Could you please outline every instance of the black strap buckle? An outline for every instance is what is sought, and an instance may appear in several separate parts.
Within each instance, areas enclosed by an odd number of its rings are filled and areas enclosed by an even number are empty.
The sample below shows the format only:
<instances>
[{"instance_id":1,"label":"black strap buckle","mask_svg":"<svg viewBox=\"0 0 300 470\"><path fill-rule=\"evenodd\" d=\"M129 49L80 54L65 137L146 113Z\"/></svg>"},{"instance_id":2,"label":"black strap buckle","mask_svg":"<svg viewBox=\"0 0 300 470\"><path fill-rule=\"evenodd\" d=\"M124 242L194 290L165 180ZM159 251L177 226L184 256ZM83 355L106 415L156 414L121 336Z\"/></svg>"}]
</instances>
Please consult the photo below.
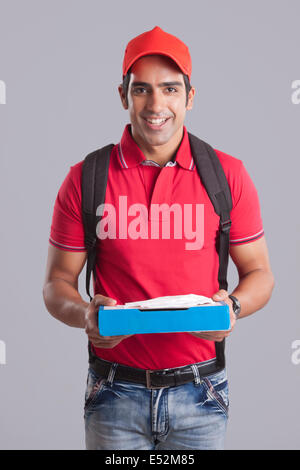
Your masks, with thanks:
<instances>
[{"instance_id":1,"label":"black strap buckle","mask_svg":"<svg viewBox=\"0 0 300 470\"><path fill-rule=\"evenodd\" d=\"M222 232L226 232L230 231L231 225L231 219L226 219L228 220L222 221L220 219L220 229Z\"/></svg>"}]
</instances>

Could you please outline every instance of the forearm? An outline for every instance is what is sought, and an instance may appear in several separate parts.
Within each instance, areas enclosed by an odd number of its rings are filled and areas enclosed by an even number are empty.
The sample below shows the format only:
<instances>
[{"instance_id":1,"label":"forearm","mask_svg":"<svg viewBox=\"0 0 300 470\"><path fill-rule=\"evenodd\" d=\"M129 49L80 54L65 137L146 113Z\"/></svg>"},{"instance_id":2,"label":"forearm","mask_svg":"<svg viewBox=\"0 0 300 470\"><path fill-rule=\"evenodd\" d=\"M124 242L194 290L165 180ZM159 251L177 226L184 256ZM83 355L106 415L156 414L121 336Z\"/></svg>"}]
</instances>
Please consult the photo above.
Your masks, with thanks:
<instances>
[{"instance_id":1,"label":"forearm","mask_svg":"<svg viewBox=\"0 0 300 470\"><path fill-rule=\"evenodd\" d=\"M241 277L238 285L231 294L238 298L241 304L241 311L239 318L245 317L264 307L265 304L269 301L274 285L274 280L272 272L261 269L257 269L252 271Z\"/></svg>"},{"instance_id":2,"label":"forearm","mask_svg":"<svg viewBox=\"0 0 300 470\"><path fill-rule=\"evenodd\" d=\"M53 279L45 284L43 291L43 294L46 307L51 315L62 322L70 326L81 328L85 328L85 316L87 307L89 303L84 301L75 287L68 282L62 279Z\"/></svg>"}]
</instances>

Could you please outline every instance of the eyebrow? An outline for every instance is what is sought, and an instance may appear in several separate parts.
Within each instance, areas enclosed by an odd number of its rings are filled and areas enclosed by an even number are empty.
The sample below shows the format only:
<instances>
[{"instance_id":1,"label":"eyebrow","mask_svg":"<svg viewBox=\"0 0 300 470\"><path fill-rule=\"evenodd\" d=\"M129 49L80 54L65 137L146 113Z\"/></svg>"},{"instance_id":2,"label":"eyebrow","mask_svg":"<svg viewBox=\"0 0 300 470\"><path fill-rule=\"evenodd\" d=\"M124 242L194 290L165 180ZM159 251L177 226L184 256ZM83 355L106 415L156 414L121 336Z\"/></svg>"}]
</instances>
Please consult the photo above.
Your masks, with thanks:
<instances>
[{"instance_id":1,"label":"eyebrow","mask_svg":"<svg viewBox=\"0 0 300 470\"><path fill-rule=\"evenodd\" d=\"M158 83L158 87L176 86L183 86L183 83L182 83L178 81L174 81L170 82L163 82L159 84ZM151 85L148 83L146 82L136 81L132 83L131 86L134 87L140 86L149 87L151 88Z\"/></svg>"}]
</instances>

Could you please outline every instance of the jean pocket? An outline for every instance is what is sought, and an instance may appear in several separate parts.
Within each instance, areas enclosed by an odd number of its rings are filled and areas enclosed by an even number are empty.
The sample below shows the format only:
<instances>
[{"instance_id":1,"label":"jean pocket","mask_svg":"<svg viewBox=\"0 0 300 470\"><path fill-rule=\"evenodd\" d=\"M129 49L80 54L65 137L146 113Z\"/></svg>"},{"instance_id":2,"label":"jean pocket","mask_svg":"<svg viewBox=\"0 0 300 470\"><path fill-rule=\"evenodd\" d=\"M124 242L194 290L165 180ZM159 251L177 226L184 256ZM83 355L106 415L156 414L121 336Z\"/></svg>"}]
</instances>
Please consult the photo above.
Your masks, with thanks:
<instances>
[{"instance_id":1,"label":"jean pocket","mask_svg":"<svg viewBox=\"0 0 300 470\"><path fill-rule=\"evenodd\" d=\"M99 396L104 387L106 380L103 376L97 376L93 370L89 369L88 373L87 380L85 395L85 399L84 410L86 411L89 409Z\"/></svg>"},{"instance_id":2,"label":"jean pocket","mask_svg":"<svg viewBox=\"0 0 300 470\"><path fill-rule=\"evenodd\" d=\"M208 401L210 400L214 401L223 412L228 416L229 408L229 396L228 383L227 376L225 370L215 374L205 377L203 377L202 382L206 390Z\"/></svg>"}]
</instances>

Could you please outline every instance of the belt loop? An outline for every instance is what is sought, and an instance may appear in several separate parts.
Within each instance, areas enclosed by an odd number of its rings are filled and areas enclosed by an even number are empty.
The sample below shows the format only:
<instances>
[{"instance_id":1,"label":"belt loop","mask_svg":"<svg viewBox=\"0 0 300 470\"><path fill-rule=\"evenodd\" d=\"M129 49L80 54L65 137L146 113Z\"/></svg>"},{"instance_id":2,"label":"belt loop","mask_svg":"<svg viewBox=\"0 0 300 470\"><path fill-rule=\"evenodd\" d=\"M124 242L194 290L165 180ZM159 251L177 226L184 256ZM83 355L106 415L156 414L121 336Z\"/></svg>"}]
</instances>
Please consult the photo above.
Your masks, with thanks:
<instances>
[{"instance_id":1,"label":"belt loop","mask_svg":"<svg viewBox=\"0 0 300 470\"><path fill-rule=\"evenodd\" d=\"M191 365L191 366L194 376L194 380L195 378L194 382L196 386L200 385L201 383L201 378L200 376L198 367L194 364Z\"/></svg>"},{"instance_id":2,"label":"belt loop","mask_svg":"<svg viewBox=\"0 0 300 470\"><path fill-rule=\"evenodd\" d=\"M174 374L174 378L175 386L179 385L178 384L178 382L177 378L178 380L180 376L180 372L179 370L175 370Z\"/></svg>"},{"instance_id":3,"label":"belt loop","mask_svg":"<svg viewBox=\"0 0 300 470\"><path fill-rule=\"evenodd\" d=\"M113 363L111 366L107 379L106 383L110 386L112 385L118 365L117 363Z\"/></svg>"}]
</instances>

